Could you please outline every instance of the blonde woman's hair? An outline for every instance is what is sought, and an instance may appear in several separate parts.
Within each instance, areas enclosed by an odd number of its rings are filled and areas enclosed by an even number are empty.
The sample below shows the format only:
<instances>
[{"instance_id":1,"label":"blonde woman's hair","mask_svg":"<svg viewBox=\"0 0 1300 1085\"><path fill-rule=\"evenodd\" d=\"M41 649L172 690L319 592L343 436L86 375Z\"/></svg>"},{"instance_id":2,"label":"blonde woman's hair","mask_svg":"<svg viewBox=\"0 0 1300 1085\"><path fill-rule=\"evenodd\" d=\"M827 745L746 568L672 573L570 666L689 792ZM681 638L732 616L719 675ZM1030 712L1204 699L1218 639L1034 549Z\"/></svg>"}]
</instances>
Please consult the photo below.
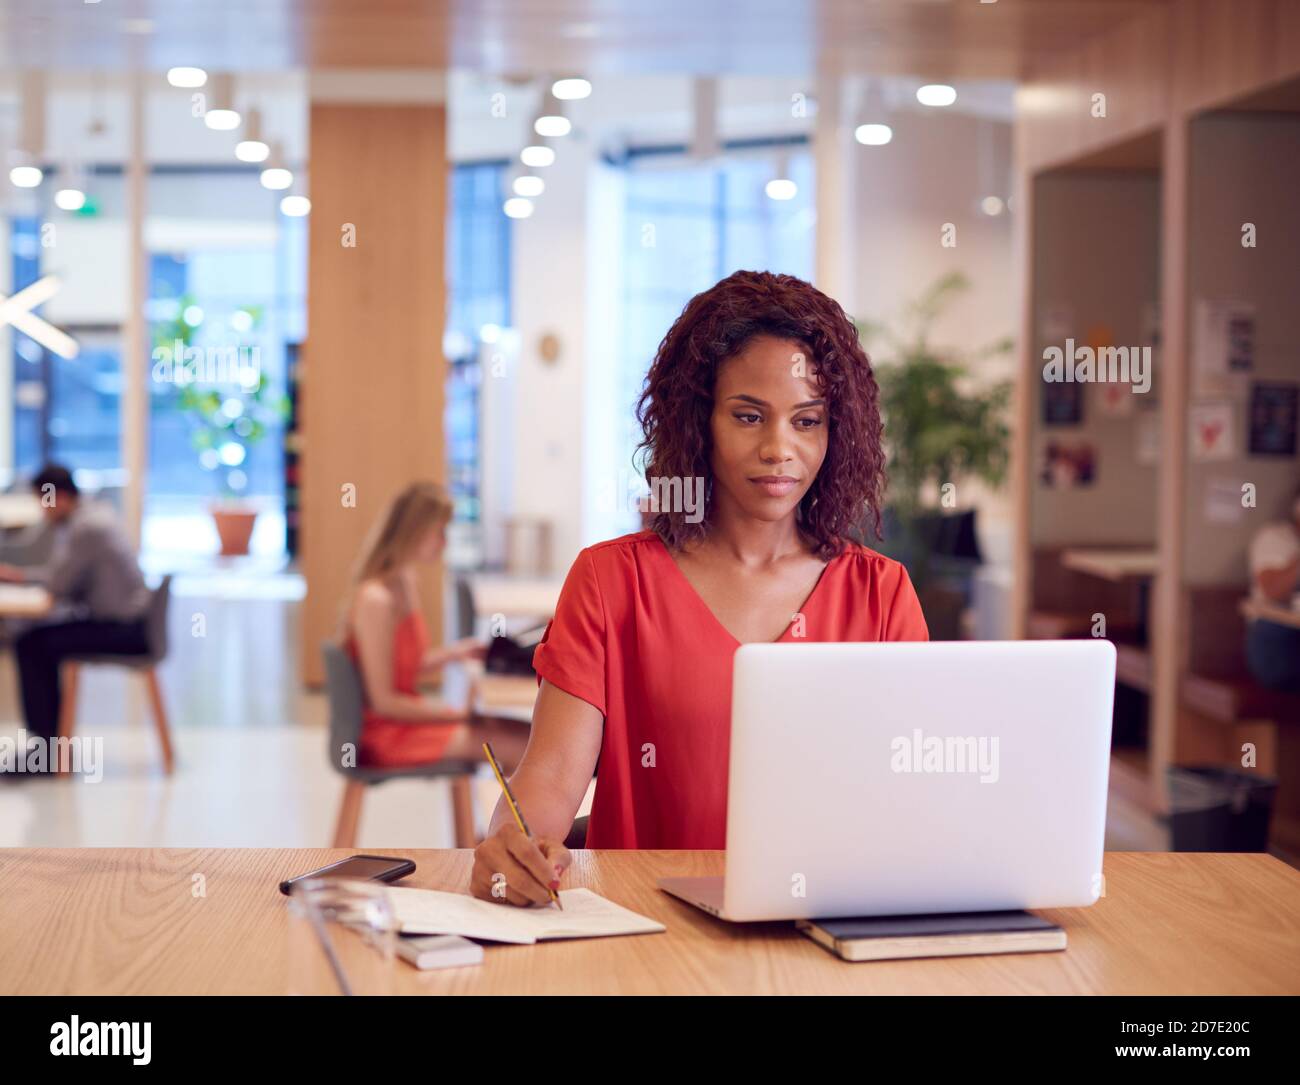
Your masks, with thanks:
<instances>
[{"instance_id":1,"label":"blonde woman's hair","mask_svg":"<svg viewBox=\"0 0 1300 1085\"><path fill-rule=\"evenodd\" d=\"M409 561L430 530L451 520L453 513L453 504L443 488L435 483L422 481L410 484L390 502L384 513L369 532L353 570L349 588L340 617L340 637L346 636L352 600L360 584L369 579L384 578Z\"/></svg>"}]
</instances>

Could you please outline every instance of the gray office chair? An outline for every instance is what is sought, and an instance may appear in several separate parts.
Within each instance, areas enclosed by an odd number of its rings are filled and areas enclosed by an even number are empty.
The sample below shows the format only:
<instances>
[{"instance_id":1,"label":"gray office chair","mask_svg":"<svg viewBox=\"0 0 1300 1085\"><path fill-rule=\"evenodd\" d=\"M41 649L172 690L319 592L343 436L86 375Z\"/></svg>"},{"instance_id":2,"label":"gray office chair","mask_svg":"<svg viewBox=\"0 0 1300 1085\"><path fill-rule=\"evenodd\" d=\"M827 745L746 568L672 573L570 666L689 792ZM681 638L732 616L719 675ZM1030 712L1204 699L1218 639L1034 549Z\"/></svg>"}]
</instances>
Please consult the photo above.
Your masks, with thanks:
<instances>
[{"instance_id":1,"label":"gray office chair","mask_svg":"<svg viewBox=\"0 0 1300 1085\"><path fill-rule=\"evenodd\" d=\"M455 580L455 589L458 631L458 637L467 638L475 635L476 615L472 586L468 578L460 575Z\"/></svg>"},{"instance_id":2,"label":"gray office chair","mask_svg":"<svg viewBox=\"0 0 1300 1085\"><path fill-rule=\"evenodd\" d=\"M349 654L337 643L328 640L322 645L329 705L329 759L331 766L345 778L346 784L336 824L333 848L354 848L356 839L365 787L399 777L450 777L456 848L473 848L477 842L473 814L471 782L477 766L474 761L444 760L419 765L395 767L362 766L358 763L364 704L364 692L361 678Z\"/></svg>"},{"instance_id":3,"label":"gray office chair","mask_svg":"<svg viewBox=\"0 0 1300 1085\"><path fill-rule=\"evenodd\" d=\"M163 576L160 586L152 592L146 616L146 653L138 655L109 654L105 655L81 655L65 659L61 669L62 694L59 724L59 737L70 738L75 730L80 670L86 665L124 667L136 671L144 678L161 749L165 774L171 775L174 769L174 755L167 714L157 676L157 667L165 658L168 650L167 619L170 597L171 575Z\"/></svg>"}]
</instances>

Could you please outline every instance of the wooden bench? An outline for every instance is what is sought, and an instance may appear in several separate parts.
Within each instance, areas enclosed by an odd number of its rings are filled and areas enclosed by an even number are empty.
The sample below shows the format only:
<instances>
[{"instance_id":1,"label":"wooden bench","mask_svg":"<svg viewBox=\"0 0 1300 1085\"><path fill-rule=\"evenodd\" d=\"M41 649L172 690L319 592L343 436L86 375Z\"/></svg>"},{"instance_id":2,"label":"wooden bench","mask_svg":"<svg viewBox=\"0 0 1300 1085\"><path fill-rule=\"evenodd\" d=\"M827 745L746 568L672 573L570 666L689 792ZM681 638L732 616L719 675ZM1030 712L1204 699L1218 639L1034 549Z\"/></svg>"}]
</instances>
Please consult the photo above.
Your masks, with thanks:
<instances>
[{"instance_id":1,"label":"wooden bench","mask_svg":"<svg viewBox=\"0 0 1300 1085\"><path fill-rule=\"evenodd\" d=\"M1180 683L1179 728L1175 754L1176 763L1216 763L1242 768L1243 745L1248 742L1256 748L1256 769L1279 779L1270 842L1289 857L1300 857L1300 695L1264 688L1251 677L1245 658L1245 620L1239 608L1247 589L1244 584L1190 588L1188 594L1185 666Z\"/></svg>"},{"instance_id":2,"label":"wooden bench","mask_svg":"<svg viewBox=\"0 0 1300 1085\"><path fill-rule=\"evenodd\" d=\"M1063 567L1060 557L1066 546L1035 547L1033 556L1032 603L1027 623L1027 634L1030 639L1070 639L1092 636L1094 613L1105 615L1107 640L1132 640L1137 634L1138 591L1134 584L1109 582Z\"/></svg>"}]
</instances>

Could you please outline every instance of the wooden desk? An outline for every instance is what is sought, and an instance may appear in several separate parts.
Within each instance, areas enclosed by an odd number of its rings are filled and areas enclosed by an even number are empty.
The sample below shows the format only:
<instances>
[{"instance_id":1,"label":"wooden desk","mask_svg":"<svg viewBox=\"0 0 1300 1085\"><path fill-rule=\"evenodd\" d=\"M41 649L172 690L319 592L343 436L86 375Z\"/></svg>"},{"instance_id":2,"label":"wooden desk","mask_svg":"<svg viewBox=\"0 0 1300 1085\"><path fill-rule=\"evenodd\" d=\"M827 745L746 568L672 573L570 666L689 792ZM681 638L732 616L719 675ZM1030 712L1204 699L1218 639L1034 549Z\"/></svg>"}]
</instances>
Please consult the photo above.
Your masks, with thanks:
<instances>
[{"instance_id":1,"label":"wooden desk","mask_svg":"<svg viewBox=\"0 0 1300 1085\"><path fill-rule=\"evenodd\" d=\"M563 578L530 578L499 575L480 575L472 578L471 583L475 612L478 617L488 617L500 613L506 617L525 617L548 621L553 616L563 583Z\"/></svg>"},{"instance_id":2,"label":"wooden desk","mask_svg":"<svg viewBox=\"0 0 1300 1085\"><path fill-rule=\"evenodd\" d=\"M1068 951L1034 955L852 964L841 961L782 923L732 925L716 920L654 888L658 876L720 874L724 858L721 852L578 851L566 884L583 885L668 926L667 933L522 946L489 946L482 966L424 974L398 962L400 988L411 993L653 994L900 993L1300 994L1300 873L1267 855L1107 853L1104 866L1107 896L1090 908L1043 912L1068 931ZM277 881L354 853L321 849L87 849L0 849L0 994L100 994L285 993L288 913ZM395 850L416 860L418 871L403 884L446 889L463 887L471 864L470 851ZM206 898L191 895L196 872L206 878Z\"/></svg>"},{"instance_id":3,"label":"wooden desk","mask_svg":"<svg viewBox=\"0 0 1300 1085\"><path fill-rule=\"evenodd\" d=\"M438 696L447 704L462 705L471 700L477 714L531 723L533 707L537 696L538 685L535 677L494 674L487 673L480 661L464 661L448 665L444 670L442 683Z\"/></svg>"},{"instance_id":4,"label":"wooden desk","mask_svg":"<svg viewBox=\"0 0 1300 1085\"><path fill-rule=\"evenodd\" d=\"M1241 614L1249 620L1264 620L1277 624L1300 629L1300 611L1280 604L1265 602L1248 597L1243 599L1240 608Z\"/></svg>"},{"instance_id":5,"label":"wooden desk","mask_svg":"<svg viewBox=\"0 0 1300 1085\"><path fill-rule=\"evenodd\" d=\"M1065 568L1113 581L1121 581L1127 579L1149 579L1155 576L1158 568L1158 555L1155 550L1135 549L1094 549L1081 548L1065 550L1061 553L1060 562Z\"/></svg>"},{"instance_id":6,"label":"wooden desk","mask_svg":"<svg viewBox=\"0 0 1300 1085\"><path fill-rule=\"evenodd\" d=\"M44 588L37 585L0 583L0 618L29 618L40 617L48 613L53 604L52 598Z\"/></svg>"},{"instance_id":7,"label":"wooden desk","mask_svg":"<svg viewBox=\"0 0 1300 1085\"><path fill-rule=\"evenodd\" d=\"M0 531L14 530L33 526L41 522L44 514L40 498L31 493L0 493Z\"/></svg>"},{"instance_id":8,"label":"wooden desk","mask_svg":"<svg viewBox=\"0 0 1300 1085\"><path fill-rule=\"evenodd\" d=\"M1156 550L1136 549L1097 549L1081 548L1061 551L1060 560L1064 568L1114 582L1135 581L1137 586L1136 636L1140 644L1148 643L1151 582L1158 569L1158 554Z\"/></svg>"}]
</instances>

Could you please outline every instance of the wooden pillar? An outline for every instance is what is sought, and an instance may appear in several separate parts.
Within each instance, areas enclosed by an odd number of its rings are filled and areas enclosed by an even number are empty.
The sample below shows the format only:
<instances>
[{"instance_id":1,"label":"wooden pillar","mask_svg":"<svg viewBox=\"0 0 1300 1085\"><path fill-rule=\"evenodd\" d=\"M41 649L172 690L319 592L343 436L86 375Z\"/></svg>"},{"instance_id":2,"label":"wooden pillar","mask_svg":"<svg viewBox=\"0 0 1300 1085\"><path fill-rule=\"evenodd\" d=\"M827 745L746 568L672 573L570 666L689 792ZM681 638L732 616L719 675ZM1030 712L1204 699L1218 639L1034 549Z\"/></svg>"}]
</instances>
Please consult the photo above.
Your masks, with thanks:
<instances>
[{"instance_id":1,"label":"wooden pillar","mask_svg":"<svg viewBox=\"0 0 1300 1085\"><path fill-rule=\"evenodd\" d=\"M1017 122L1013 130L1013 175L1015 182L1012 227L1016 293L1020 300L1020 326L1017 341L1012 407L1010 478L1013 532L1009 635L1013 640L1026 638L1032 595L1032 546L1033 456L1036 412L1039 404L1041 363L1036 354L1037 332L1034 286L1035 270L1034 175L1026 161L1024 123Z\"/></svg>"},{"instance_id":2,"label":"wooden pillar","mask_svg":"<svg viewBox=\"0 0 1300 1085\"><path fill-rule=\"evenodd\" d=\"M149 393L146 383L149 373L149 334L145 310L148 287L148 258L144 238L149 168L145 157L146 121L144 74L136 72L129 77L129 157L125 171L128 244L128 264L127 313L123 328L122 373L123 382L119 408L121 459L126 472L126 484L123 494L122 523L128 537L138 549L142 543L144 498L148 480L149 418Z\"/></svg>"},{"instance_id":3,"label":"wooden pillar","mask_svg":"<svg viewBox=\"0 0 1300 1085\"><path fill-rule=\"evenodd\" d=\"M1161 431L1157 494L1157 547L1159 558L1152 599L1153 620L1149 623L1153 658L1153 684L1151 694L1149 758L1151 792L1156 810L1167 810L1166 767L1173 761L1178 719L1179 688L1185 660L1185 595L1184 586L1185 488L1189 367L1189 340L1187 304L1188 263L1189 115L1174 109L1163 131L1161 225L1161 341L1160 368L1157 374Z\"/></svg>"},{"instance_id":4,"label":"wooden pillar","mask_svg":"<svg viewBox=\"0 0 1300 1085\"><path fill-rule=\"evenodd\" d=\"M445 140L445 108L442 103L313 100L310 118L310 192L312 207L309 236L308 331L301 364L302 442L302 518L301 567L308 587L303 613L302 670L307 685L323 682L320 642L333 636L353 566L366 535L392 497L414 479L446 483L443 420L446 364L442 349L445 306L444 243L448 174ZM442 640L441 567L429 570L422 582L425 617L435 642Z\"/></svg>"},{"instance_id":5,"label":"wooden pillar","mask_svg":"<svg viewBox=\"0 0 1300 1085\"><path fill-rule=\"evenodd\" d=\"M841 303L851 315L857 302L854 256L857 245L856 229L857 221L853 206L856 191L854 142L844 77L837 74L826 74L817 83L817 109L813 139L816 221L815 234L816 284L819 289Z\"/></svg>"}]
</instances>

